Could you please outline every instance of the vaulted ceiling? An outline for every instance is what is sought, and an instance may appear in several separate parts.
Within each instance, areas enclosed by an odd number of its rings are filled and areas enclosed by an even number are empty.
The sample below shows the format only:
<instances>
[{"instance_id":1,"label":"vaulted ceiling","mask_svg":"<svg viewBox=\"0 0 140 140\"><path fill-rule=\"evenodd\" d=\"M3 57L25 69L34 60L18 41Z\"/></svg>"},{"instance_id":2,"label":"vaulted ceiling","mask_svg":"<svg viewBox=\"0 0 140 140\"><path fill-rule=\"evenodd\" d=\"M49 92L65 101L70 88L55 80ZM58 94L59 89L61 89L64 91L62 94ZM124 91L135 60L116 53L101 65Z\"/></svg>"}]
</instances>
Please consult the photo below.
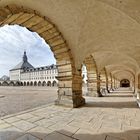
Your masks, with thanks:
<instances>
[{"instance_id":1,"label":"vaulted ceiling","mask_svg":"<svg viewBox=\"0 0 140 140\"><path fill-rule=\"evenodd\" d=\"M102 70L104 67L116 77L121 78L129 77L129 79L133 79L134 75L140 72L140 0L37 0L0 0L0 7L2 7L11 4L15 4L19 6L27 7L40 12L44 16L48 17L58 28L66 40L72 52L75 62L77 69L80 68L82 63L87 56L92 55L96 62L99 70Z\"/></svg>"}]
</instances>

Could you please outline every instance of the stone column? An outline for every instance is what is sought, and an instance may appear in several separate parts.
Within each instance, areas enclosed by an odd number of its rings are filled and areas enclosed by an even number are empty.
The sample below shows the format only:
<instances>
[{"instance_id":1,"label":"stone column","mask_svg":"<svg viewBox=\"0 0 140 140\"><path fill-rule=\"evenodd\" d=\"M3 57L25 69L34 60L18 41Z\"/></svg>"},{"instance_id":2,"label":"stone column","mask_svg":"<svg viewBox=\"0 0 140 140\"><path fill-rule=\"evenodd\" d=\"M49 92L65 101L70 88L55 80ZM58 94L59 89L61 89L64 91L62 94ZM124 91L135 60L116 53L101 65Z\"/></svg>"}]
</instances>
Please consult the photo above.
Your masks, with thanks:
<instances>
[{"instance_id":1,"label":"stone column","mask_svg":"<svg viewBox=\"0 0 140 140\"><path fill-rule=\"evenodd\" d=\"M103 89L106 93L107 89L107 81L105 69L103 69L100 73L100 78L101 82L100 87L101 85L101 91Z\"/></svg>"},{"instance_id":2,"label":"stone column","mask_svg":"<svg viewBox=\"0 0 140 140\"><path fill-rule=\"evenodd\" d=\"M99 73L97 76L97 97L102 97L103 96L101 92L101 81Z\"/></svg>"},{"instance_id":3,"label":"stone column","mask_svg":"<svg viewBox=\"0 0 140 140\"><path fill-rule=\"evenodd\" d=\"M108 88L109 94L112 89L112 82L111 84L112 80L111 82L111 76L112 75L108 74Z\"/></svg>"},{"instance_id":4,"label":"stone column","mask_svg":"<svg viewBox=\"0 0 140 140\"><path fill-rule=\"evenodd\" d=\"M112 74L110 74L111 78L111 90L114 91L114 76L113 78Z\"/></svg>"},{"instance_id":5,"label":"stone column","mask_svg":"<svg viewBox=\"0 0 140 140\"><path fill-rule=\"evenodd\" d=\"M136 98L138 106L140 107L140 73L139 75L135 75L134 84L134 95Z\"/></svg>"},{"instance_id":6,"label":"stone column","mask_svg":"<svg viewBox=\"0 0 140 140\"><path fill-rule=\"evenodd\" d=\"M56 77L58 81L58 97L56 101L55 102L56 105L61 105L71 107L77 107L81 106L85 104L85 100L82 96L82 79L81 72L80 68L78 72L78 70L75 70L74 65L70 63L67 62L69 61L61 61L57 64L58 70L58 76Z\"/></svg>"},{"instance_id":7,"label":"stone column","mask_svg":"<svg viewBox=\"0 0 140 140\"><path fill-rule=\"evenodd\" d=\"M117 88L121 87L120 86L120 82L121 81L117 80Z\"/></svg>"},{"instance_id":8,"label":"stone column","mask_svg":"<svg viewBox=\"0 0 140 140\"><path fill-rule=\"evenodd\" d=\"M115 89L115 79L112 75L112 86L114 92Z\"/></svg>"},{"instance_id":9,"label":"stone column","mask_svg":"<svg viewBox=\"0 0 140 140\"><path fill-rule=\"evenodd\" d=\"M71 107L77 107L81 106L85 104L85 100L82 96L82 80L81 71L78 71L72 74L70 70L69 72L67 71L66 73L66 68L64 66L63 64L63 66L59 66L59 70L61 69L62 70L60 67L63 67L64 73L62 72L58 72L59 75L55 78L57 78L59 82L58 83L58 97L56 101L55 102L56 105L61 105ZM68 65L67 66L68 68Z\"/></svg>"},{"instance_id":10,"label":"stone column","mask_svg":"<svg viewBox=\"0 0 140 140\"><path fill-rule=\"evenodd\" d=\"M97 71L98 71L97 68L96 64L92 56L89 56L91 57L87 57L85 60L85 64L87 69L87 75L88 79L87 82L88 96L94 96L99 97L101 96L100 89L100 78Z\"/></svg>"},{"instance_id":11,"label":"stone column","mask_svg":"<svg viewBox=\"0 0 140 140\"><path fill-rule=\"evenodd\" d=\"M110 93L110 77L107 73L107 70L105 68L106 81L106 88L108 93Z\"/></svg>"},{"instance_id":12,"label":"stone column","mask_svg":"<svg viewBox=\"0 0 140 140\"><path fill-rule=\"evenodd\" d=\"M99 87L101 87L99 85L100 83L97 78L97 76L96 71L93 70L92 72L88 71L88 78L87 82L88 86L88 96L98 96Z\"/></svg>"},{"instance_id":13,"label":"stone column","mask_svg":"<svg viewBox=\"0 0 140 140\"><path fill-rule=\"evenodd\" d=\"M81 106L85 104L85 98L82 97L82 80L81 71L78 71L77 73L73 75L72 86L72 93L73 93L72 97L73 103L73 107L77 107Z\"/></svg>"}]
</instances>

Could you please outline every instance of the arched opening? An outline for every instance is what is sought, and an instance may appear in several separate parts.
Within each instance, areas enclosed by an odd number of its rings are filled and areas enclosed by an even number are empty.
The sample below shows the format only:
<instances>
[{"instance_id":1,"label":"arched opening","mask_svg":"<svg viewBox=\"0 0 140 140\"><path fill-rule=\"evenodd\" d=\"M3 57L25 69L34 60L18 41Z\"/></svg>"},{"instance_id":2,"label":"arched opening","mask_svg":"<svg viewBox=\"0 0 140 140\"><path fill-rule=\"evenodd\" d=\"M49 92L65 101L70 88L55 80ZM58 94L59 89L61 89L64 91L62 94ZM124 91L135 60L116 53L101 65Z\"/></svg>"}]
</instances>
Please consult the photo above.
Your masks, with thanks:
<instances>
[{"instance_id":1,"label":"arched opening","mask_svg":"<svg viewBox=\"0 0 140 140\"><path fill-rule=\"evenodd\" d=\"M37 86L37 81L34 81L34 86Z\"/></svg>"},{"instance_id":2,"label":"arched opening","mask_svg":"<svg viewBox=\"0 0 140 140\"><path fill-rule=\"evenodd\" d=\"M27 82L27 86L31 85L29 84L31 83Z\"/></svg>"},{"instance_id":3,"label":"arched opening","mask_svg":"<svg viewBox=\"0 0 140 140\"><path fill-rule=\"evenodd\" d=\"M41 86L42 85L40 80L38 83L38 86Z\"/></svg>"},{"instance_id":4,"label":"arched opening","mask_svg":"<svg viewBox=\"0 0 140 140\"><path fill-rule=\"evenodd\" d=\"M64 102L60 99L69 99L65 101L65 105L67 106L71 106L76 107L83 105L85 102L84 97L83 99L82 95L81 84L82 86L81 73L75 67L75 65L73 57L70 49L64 38L61 33L56 26L52 23L47 18L43 16L38 12L34 10L27 8L21 7L14 5L14 9L13 6L8 5L5 7L3 7L3 10L9 12L4 12L1 16L0 20L1 24L1 27L7 24L11 25L15 25L15 24L28 28L30 31L38 33L49 45L51 50L53 52L57 62L58 74L57 79L59 84L58 97L55 103L61 105L59 104L64 104ZM72 98L69 98L69 93L70 91L71 93ZM63 94L63 92L68 93L68 94ZM69 82L71 85L66 84ZM68 100L71 100L70 103ZM29 85L29 83L26 84ZM59 93L62 92L62 94Z\"/></svg>"},{"instance_id":5,"label":"arched opening","mask_svg":"<svg viewBox=\"0 0 140 140\"><path fill-rule=\"evenodd\" d=\"M14 86L14 82L12 80L9 84L9 86Z\"/></svg>"},{"instance_id":6,"label":"arched opening","mask_svg":"<svg viewBox=\"0 0 140 140\"><path fill-rule=\"evenodd\" d=\"M130 87L130 81L127 79L122 79L120 82L120 87Z\"/></svg>"},{"instance_id":7,"label":"arched opening","mask_svg":"<svg viewBox=\"0 0 140 140\"><path fill-rule=\"evenodd\" d=\"M24 82L24 86L26 86L26 82Z\"/></svg>"},{"instance_id":8,"label":"arched opening","mask_svg":"<svg viewBox=\"0 0 140 140\"><path fill-rule=\"evenodd\" d=\"M1 87L1 83L0 81L0 85Z\"/></svg>"},{"instance_id":9,"label":"arched opening","mask_svg":"<svg viewBox=\"0 0 140 140\"><path fill-rule=\"evenodd\" d=\"M8 82L4 81L2 84L2 86L8 86L9 85Z\"/></svg>"},{"instance_id":10,"label":"arched opening","mask_svg":"<svg viewBox=\"0 0 140 140\"><path fill-rule=\"evenodd\" d=\"M24 85L22 81L20 84L22 87Z\"/></svg>"},{"instance_id":11,"label":"arched opening","mask_svg":"<svg viewBox=\"0 0 140 140\"><path fill-rule=\"evenodd\" d=\"M18 80L15 84L15 86L20 86L20 82Z\"/></svg>"},{"instance_id":12,"label":"arched opening","mask_svg":"<svg viewBox=\"0 0 140 140\"><path fill-rule=\"evenodd\" d=\"M57 82L55 81L53 81L52 85L53 87L57 87Z\"/></svg>"},{"instance_id":13,"label":"arched opening","mask_svg":"<svg viewBox=\"0 0 140 140\"><path fill-rule=\"evenodd\" d=\"M51 87L51 81L48 81L47 84L47 86Z\"/></svg>"},{"instance_id":14,"label":"arched opening","mask_svg":"<svg viewBox=\"0 0 140 140\"><path fill-rule=\"evenodd\" d=\"M33 82L31 80L30 85L31 86L33 86Z\"/></svg>"},{"instance_id":15,"label":"arched opening","mask_svg":"<svg viewBox=\"0 0 140 140\"><path fill-rule=\"evenodd\" d=\"M47 85L45 81L43 81L42 86L46 86Z\"/></svg>"}]
</instances>

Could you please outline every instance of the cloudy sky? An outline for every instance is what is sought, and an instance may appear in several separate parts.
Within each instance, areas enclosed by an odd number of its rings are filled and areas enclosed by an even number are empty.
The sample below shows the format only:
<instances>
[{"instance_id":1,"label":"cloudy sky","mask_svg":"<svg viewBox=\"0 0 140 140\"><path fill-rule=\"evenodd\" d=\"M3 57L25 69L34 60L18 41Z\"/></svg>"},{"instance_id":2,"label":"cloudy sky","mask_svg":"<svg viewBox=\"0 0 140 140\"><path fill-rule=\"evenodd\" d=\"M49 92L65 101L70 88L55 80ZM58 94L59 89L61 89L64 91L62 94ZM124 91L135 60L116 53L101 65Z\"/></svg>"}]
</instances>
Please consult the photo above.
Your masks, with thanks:
<instances>
[{"instance_id":1,"label":"cloudy sky","mask_svg":"<svg viewBox=\"0 0 140 140\"><path fill-rule=\"evenodd\" d=\"M0 77L4 75L9 75L9 70L11 69L20 62L22 61L22 56L25 49L28 57L28 61L35 67L48 65L52 64L56 64L56 62L52 52L51 51L49 47L42 38L40 38L38 34L30 31L23 27L21 27L17 25L5 25L5 26L0 28Z\"/></svg>"}]
</instances>

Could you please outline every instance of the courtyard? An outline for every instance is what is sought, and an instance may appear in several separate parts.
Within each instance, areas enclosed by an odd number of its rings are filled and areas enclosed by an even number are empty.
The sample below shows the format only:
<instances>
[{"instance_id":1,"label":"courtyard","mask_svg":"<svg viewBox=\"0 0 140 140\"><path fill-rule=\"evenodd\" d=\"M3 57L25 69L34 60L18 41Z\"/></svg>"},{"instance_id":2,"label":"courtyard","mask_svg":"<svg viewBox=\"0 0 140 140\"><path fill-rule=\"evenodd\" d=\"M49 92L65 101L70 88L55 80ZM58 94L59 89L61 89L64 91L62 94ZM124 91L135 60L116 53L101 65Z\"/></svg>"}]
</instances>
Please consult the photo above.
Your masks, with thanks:
<instances>
[{"instance_id":1,"label":"courtyard","mask_svg":"<svg viewBox=\"0 0 140 140\"><path fill-rule=\"evenodd\" d=\"M22 87L18 86L17 87L7 86L1 86L0 89L0 117L11 114L15 113L29 109L31 109L35 107L37 107L41 105L45 105L50 103L54 103L55 98L56 100L57 94L57 87L30 87L26 86Z\"/></svg>"},{"instance_id":2,"label":"courtyard","mask_svg":"<svg viewBox=\"0 0 140 140\"><path fill-rule=\"evenodd\" d=\"M8 115L1 117L0 122L0 140L60 140L140 140L140 114L139 109L136 103L136 99L133 97L133 93L127 88L121 88L101 98L97 97L85 97L87 104L80 108L68 108L60 106L55 106L51 100L48 103L46 98L46 104L41 106L35 107L31 109ZM24 88L25 96L30 93L30 103L34 99L33 94L38 92L40 95L40 99L41 97L44 102L43 98L47 97L52 99L52 100L56 98L56 93L53 93L51 89L52 95L47 96L47 92L39 88L35 90L31 89L32 93L27 92ZM18 102L17 107L20 106L20 102Z\"/></svg>"}]
</instances>

